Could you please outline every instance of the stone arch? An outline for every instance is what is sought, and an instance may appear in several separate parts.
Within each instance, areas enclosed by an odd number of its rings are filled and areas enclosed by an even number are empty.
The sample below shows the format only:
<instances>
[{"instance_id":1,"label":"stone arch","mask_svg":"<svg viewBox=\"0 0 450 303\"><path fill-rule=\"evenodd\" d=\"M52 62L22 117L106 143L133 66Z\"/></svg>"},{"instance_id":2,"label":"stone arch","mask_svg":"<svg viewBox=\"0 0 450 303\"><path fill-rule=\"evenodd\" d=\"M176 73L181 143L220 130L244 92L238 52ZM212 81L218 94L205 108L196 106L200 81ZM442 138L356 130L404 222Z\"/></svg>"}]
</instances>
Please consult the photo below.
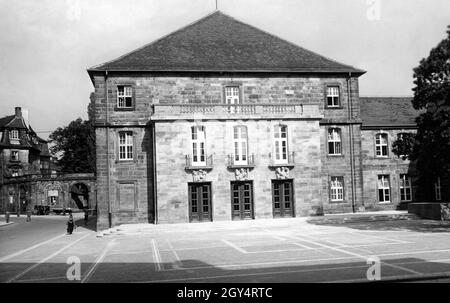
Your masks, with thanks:
<instances>
[{"instance_id":1,"label":"stone arch","mask_svg":"<svg viewBox=\"0 0 450 303\"><path fill-rule=\"evenodd\" d=\"M91 197L91 188L88 184L87 182L81 181L76 181L71 183L69 190L71 201L73 203L80 209L89 209L92 207L90 199Z\"/></svg>"},{"instance_id":2,"label":"stone arch","mask_svg":"<svg viewBox=\"0 0 450 303\"><path fill-rule=\"evenodd\" d=\"M45 199L45 200L49 206L54 207L62 207L64 204L64 190L62 184L59 182L51 181L53 182L45 182L42 186L42 192Z\"/></svg>"}]
</instances>

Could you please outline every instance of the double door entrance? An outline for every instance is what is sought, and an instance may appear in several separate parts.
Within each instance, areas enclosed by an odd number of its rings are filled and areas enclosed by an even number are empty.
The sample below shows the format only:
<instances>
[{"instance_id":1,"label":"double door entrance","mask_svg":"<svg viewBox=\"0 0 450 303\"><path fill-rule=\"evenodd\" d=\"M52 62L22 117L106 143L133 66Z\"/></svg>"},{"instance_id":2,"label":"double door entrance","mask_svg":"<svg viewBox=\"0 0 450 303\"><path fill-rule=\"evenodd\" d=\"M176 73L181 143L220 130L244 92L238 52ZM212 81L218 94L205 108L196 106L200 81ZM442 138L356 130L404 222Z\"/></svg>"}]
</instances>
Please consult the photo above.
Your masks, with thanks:
<instances>
[{"instance_id":1,"label":"double door entrance","mask_svg":"<svg viewBox=\"0 0 450 303\"><path fill-rule=\"evenodd\" d=\"M231 196L232 216L232 220L254 219L253 191L253 185L251 181L236 181L231 183Z\"/></svg>"},{"instance_id":2,"label":"double door entrance","mask_svg":"<svg viewBox=\"0 0 450 303\"><path fill-rule=\"evenodd\" d=\"M212 216L211 193L211 183L188 183L189 207L189 218L190 222L197 222L212 221Z\"/></svg>"},{"instance_id":3,"label":"double door entrance","mask_svg":"<svg viewBox=\"0 0 450 303\"><path fill-rule=\"evenodd\" d=\"M188 183L189 207L189 218L190 222L199 222L212 221L212 200L211 183ZM233 181L231 184L231 208L232 220L237 220L254 219L253 181ZM293 190L293 180L272 180L272 198L273 218L290 217L295 217Z\"/></svg>"},{"instance_id":4,"label":"double door entrance","mask_svg":"<svg viewBox=\"0 0 450 303\"><path fill-rule=\"evenodd\" d=\"M272 188L273 210L273 214L274 218L285 217L294 217L295 215L294 209L293 188L293 180L272 180Z\"/></svg>"}]
</instances>

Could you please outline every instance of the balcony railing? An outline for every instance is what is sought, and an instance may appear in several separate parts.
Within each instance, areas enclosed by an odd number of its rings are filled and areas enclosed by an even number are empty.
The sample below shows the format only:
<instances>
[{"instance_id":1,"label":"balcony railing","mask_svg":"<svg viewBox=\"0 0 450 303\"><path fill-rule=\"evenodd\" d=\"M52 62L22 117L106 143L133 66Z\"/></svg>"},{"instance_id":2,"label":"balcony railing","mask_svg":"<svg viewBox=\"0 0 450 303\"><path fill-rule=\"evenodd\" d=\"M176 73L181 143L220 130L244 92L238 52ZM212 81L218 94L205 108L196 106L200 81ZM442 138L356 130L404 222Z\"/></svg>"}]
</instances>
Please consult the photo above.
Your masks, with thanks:
<instances>
[{"instance_id":1,"label":"balcony railing","mask_svg":"<svg viewBox=\"0 0 450 303\"><path fill-rule=\"evenodd\" d=\"M212 169L213 167L213 156L211 155L209 156L205 155L205 161L200 161L194 162L192 156L190 155L186 155L186 166L185 168L190 170L197 169Z\"/></svg>"},{"instance_id":2,"label":"balcony railing","mask_svg":"<svg viewBox=\"0 0 450 303\"><path fill-rule=\"evenodd\" d=\"M282 159L282 156L281 154L280 157L281 159L276 159L275 155L271 153L269 153L270 162L269 167L294 167L295 165L295 152L292 152L287 154L287 158L286 159Z\"/></svg>"},{"instance_id":3,"label":"balcony railing","mask_svg":"<svg viewBox=\"0 0 450 303\"><path fill-rule=\"evenodd\" d=\"M320 114L318 105L314 104L299 104L294 104L157 104L153 105L153 110L152 119L182 119L187 117L198 116L208 118L233 118L237 117L241 118L245 117L252 118L316 118L323 118L323 114Z\"/></svg>"},{"instance_id":4,"label":"balcony railing","mask_svg":"<svg viewBox=\"0 0 450 303\"><path fill-rule=\"evenodd\" d=\"M228 168L232 168L230 169L237 168L253 168L255 165L255 154L247 155L247 161L236 161L235 155L233 154L229 154L228 157Z\"/></svg>"}]
</instances>

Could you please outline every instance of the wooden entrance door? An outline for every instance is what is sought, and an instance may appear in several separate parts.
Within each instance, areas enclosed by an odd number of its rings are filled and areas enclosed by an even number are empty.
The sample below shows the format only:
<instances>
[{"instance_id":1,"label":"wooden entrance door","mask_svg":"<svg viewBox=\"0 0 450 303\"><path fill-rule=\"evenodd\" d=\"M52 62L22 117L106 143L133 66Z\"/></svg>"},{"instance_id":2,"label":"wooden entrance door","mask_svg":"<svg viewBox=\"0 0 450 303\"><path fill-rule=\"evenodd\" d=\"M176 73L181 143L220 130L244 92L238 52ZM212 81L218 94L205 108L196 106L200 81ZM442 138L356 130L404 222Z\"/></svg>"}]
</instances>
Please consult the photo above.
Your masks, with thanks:
<instances>
[{"instance_id":1,"label":"wooden entrance door","mask_svg":"<svg viewBox=\"0 0 450 303\"><path fill-rule=\"evenodd\" d=\"M188 185L189 197L189 216L190 222L195 222L212 221L211 193L211 183L191 183Z\"/></svg>"},{"instance_id":2,"label":"wooden entrance door","mask_svg":"<svg viewBox=\"0 0 450 303\"><path fill-rule=\"evenodd\" d=\"M232 219L235 220L250 219L254 219L253 193L253 187L251 181L243 181L241 182L231 182L231 193L232 215Z\"/></svg>"},{"instance_id":3,"label":"wooden entrance door","mask_svg":"<svg viewBox=\"0 0 450 303\"><path fill-rule=\"evenodd\" d=\"M282 217L294 217L295 215L294 211L293 188L293 180L273 180L272 183L273 210L273 218Z\"/></svg>"}]
</instances>

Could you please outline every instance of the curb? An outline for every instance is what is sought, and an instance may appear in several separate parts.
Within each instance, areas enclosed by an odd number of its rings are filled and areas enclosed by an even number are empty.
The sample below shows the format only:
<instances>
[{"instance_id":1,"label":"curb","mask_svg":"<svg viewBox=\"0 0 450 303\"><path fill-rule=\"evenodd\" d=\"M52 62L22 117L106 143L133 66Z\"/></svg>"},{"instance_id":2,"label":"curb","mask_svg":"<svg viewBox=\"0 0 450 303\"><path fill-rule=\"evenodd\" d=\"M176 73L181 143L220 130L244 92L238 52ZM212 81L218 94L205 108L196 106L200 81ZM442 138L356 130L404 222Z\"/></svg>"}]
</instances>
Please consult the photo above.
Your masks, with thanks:
<instances>
[{"instance_id":1,"label":"curb","mask_svg":"<svg viewBox=\"0 0 450 303\"><path fill-rule=\"evenodd\" d=\"M4 222L0 222L0 227L7 226L13 224L15 223L13 222L7 222L9 223Z\"/></svg>"}]
</instances>

